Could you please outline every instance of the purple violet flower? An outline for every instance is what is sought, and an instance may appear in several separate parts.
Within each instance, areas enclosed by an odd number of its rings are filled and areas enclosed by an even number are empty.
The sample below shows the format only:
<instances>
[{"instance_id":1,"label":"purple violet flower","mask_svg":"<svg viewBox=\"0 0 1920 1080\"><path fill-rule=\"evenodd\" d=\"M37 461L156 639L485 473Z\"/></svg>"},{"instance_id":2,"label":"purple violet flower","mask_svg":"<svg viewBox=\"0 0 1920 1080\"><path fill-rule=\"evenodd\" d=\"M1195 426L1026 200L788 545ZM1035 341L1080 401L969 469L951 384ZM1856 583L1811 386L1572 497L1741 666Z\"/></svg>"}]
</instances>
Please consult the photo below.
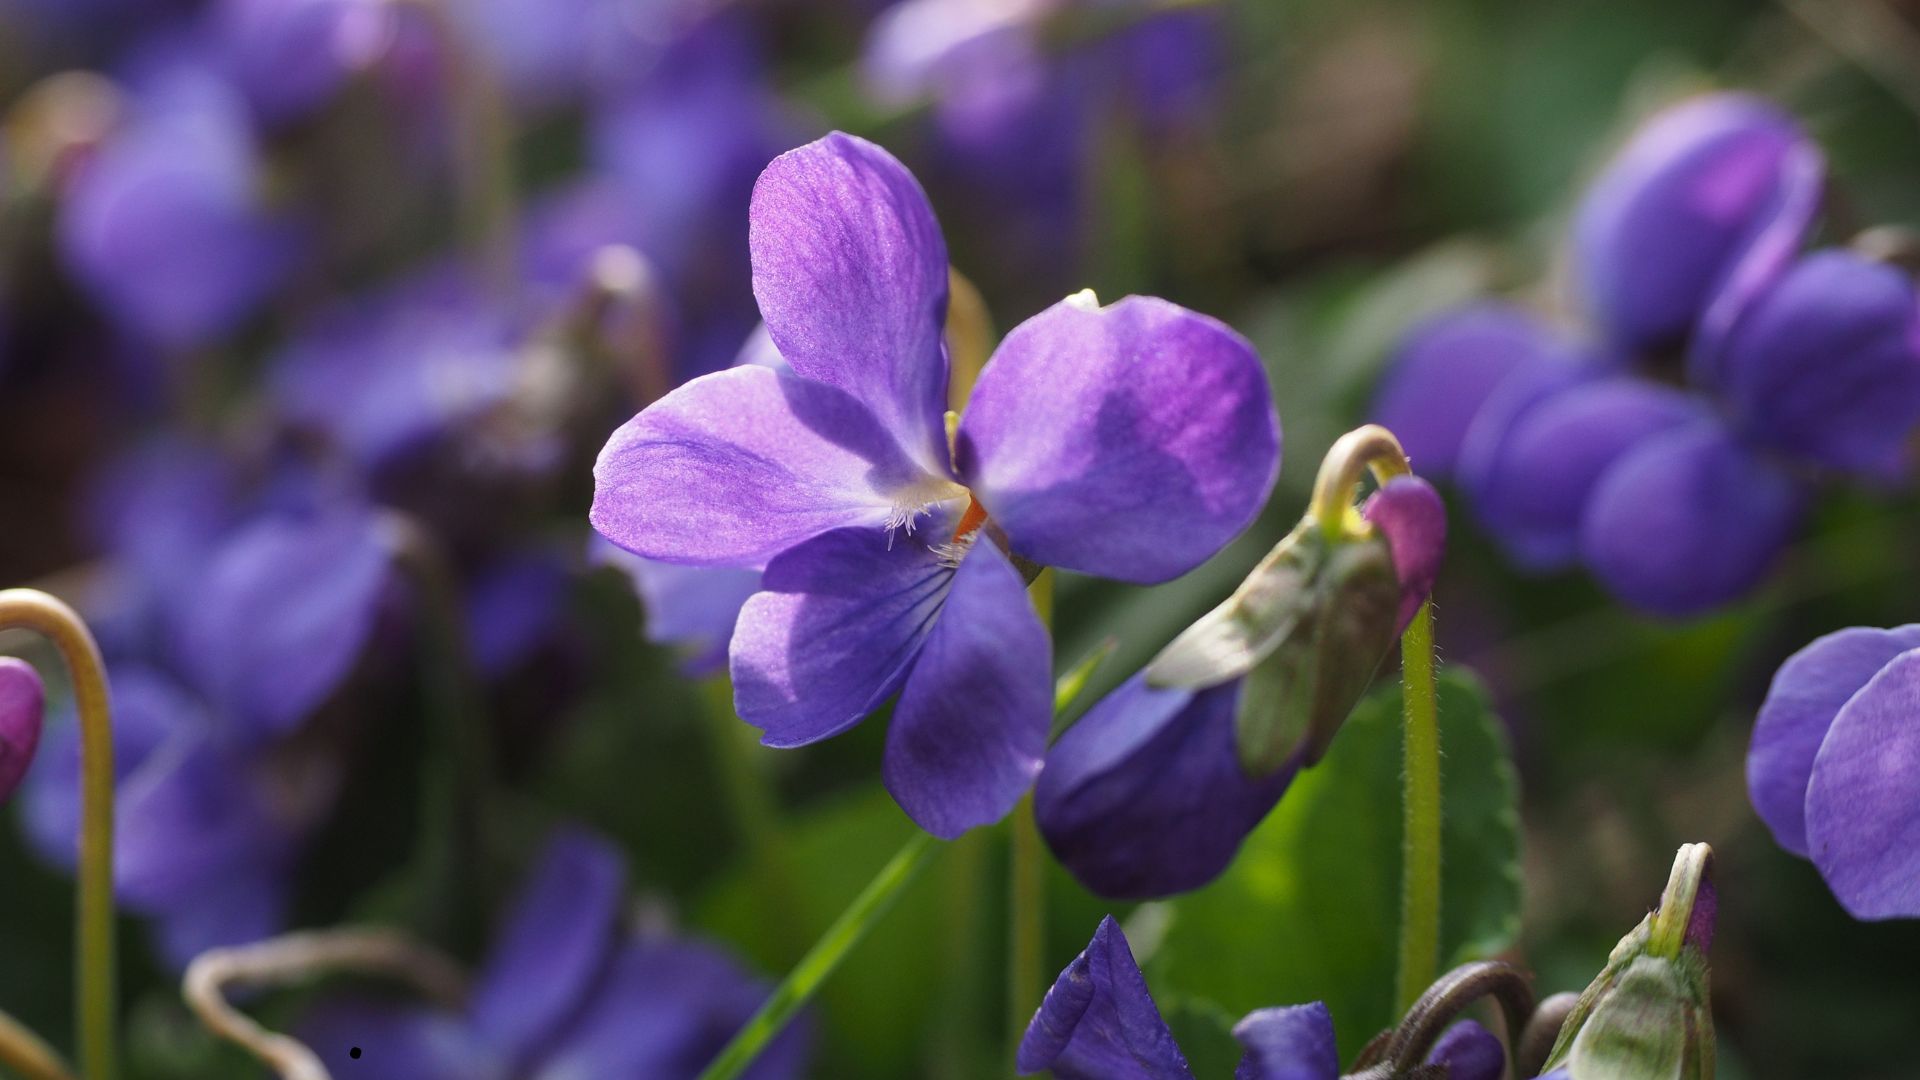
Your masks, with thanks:
<instances>
[{"instance_id":1,"label":"purple violet flower","mask_svg":"<svg viewBox=\"0 0 1920 1080\"><path fill-rule=\"evenodd\" d=\"M689 565L766 567L762 591L744 605L730 651L738 711L774 746L799 746L846 730L898 692L883 770L890 792L919 824L942 837L1000 819L1020 798L1037 770L1051 710L1049 639L1026 598L1021 566L1050 565L1137 582L1164 581L1199 564L1253 519L1278 469L1278 423L1258 360L1246 341L1220 323L1157 299L1132 297L1102 309L1086 293L1058 304L1011 331L981 375L950 443L946 428L947 359L943 343L948 274L945 244L923 192L901 164L875 145L838 133L775 159L756 186L751 210L754 288L770 333L792 372L744 366L698 378L645 410L611 437L597 464L592 521L601 534L636 555Z\"/></svg>"},{"instance_id":2,"label":"purple violet flower","mask_svg":"<svg viewBox=\"0 0 1920 1080\"><path fill-rule=\"evenodd\" d=\"M0 804L4 804L19 786L34 759L43 725L45 697L44 687L38 673L30 664L13 657L0 657Z\"/></svg>"},{"instance_id":3,"label":"purple violet flower","mask_svg":"<svg viewBox=\"0 0 1920 1080\"><path fill-rule=\"evenodd\" d=\"M379 60L393 32L391 8L378 0L219 0L208 9L214 41L225 72L246 95L258 116L269 125L299 120L329 100L354 76Z\"/></svg>"},{"instance_id":4,"label":"purple violet flower","mask_svg":"<svg viewBox=\"0 0 1920 1080\"><path fill-rule=\"evenodd\" d=\"M1790 657L1776 673L1755 724L1746 767L1751 803L1784 849L1812 860L1842 905L1858 919L1920 918L1920 805L1913 796L1920 783L1920 674L1920 624L1889 629L1851 628L1822 637Z\"/></svg>"},{"instance_id":5,"label":"purple violet flower","mask_svg":"<svg viewBox=\"0 0 1920 1080\"><path fill-rule=\"evenodd\" d=\"M721 950L705 943L625 927L626 870L620 853L594 835L567 828L556 833L511 906L480 972L465 1011L348 997L322 1001L300 1025L300 1034L336 1074L374 1080L532 1080L536 1077L646 1077L650 1080L692 1080L759 1006L768 989ZM784 1080L802 1075L808 1054L807 1025L799 1023L771 1044L746 1075L756 1080Z\"/></svg>"},{"instance_id":6,"label":"purple violet flower","mask_svg":"<svg viewBox=\"0 0 1920 1080\"><path fill-rule=\"evenodd\" d=\"M246 106L228 86L204 72L172 71L153 78L129 121L77 169L64 195L57 230L57 245L67 270L113 320L140 338L173 350L204 344L235 327L282 281L297 249L297 229L263 204L260 167Z\"/></svg>"},{"instance_id":7,"label":"purple violet flower","mask_svg":"<svg viewBox=\"0 0 1920 1080\"><path fill-rule=\"evenodd\" d=\"M1193 1074L1155 1002L1118 923L1110 916L1103 919L1089 945L1061 974L1039 1007L1018 1049L1017 1068L1022 1076L1048 1070L1060 1080L1193 1080ZM1235 1080L1337 1080L1341 1072L1332 1017L1324 1004L1258 1009L1242 1019L1232 1032L1245 1051L1234 1073ZM1449 1080L1498 1080L1505 1070L1505 1053L1498 1040L1477 1024L1467 1021L1449 1028L1426 1061L1446 1066Z\"/></svg>"}]
</instances>

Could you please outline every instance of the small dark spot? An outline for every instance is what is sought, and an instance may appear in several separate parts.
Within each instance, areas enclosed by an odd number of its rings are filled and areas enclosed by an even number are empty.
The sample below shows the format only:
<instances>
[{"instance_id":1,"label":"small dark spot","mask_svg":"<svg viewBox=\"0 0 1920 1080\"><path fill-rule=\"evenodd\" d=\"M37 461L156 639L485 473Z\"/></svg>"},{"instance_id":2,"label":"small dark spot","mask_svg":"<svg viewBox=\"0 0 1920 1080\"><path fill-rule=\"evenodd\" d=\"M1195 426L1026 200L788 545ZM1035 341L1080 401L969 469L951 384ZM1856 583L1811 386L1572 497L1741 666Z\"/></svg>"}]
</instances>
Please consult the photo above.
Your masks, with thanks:
<instances>
[{"instance_id":1,"label":"small dark spot","mask_svg":"<svg viewBox=\"0 0 1920 1080\"><path fill-rule=\"evenodd\" d=\"M362 1051L360 1047L355 1046L350 1049L350 1058L358 1060L362 1055Z\"/></svg>"}]
</instances>

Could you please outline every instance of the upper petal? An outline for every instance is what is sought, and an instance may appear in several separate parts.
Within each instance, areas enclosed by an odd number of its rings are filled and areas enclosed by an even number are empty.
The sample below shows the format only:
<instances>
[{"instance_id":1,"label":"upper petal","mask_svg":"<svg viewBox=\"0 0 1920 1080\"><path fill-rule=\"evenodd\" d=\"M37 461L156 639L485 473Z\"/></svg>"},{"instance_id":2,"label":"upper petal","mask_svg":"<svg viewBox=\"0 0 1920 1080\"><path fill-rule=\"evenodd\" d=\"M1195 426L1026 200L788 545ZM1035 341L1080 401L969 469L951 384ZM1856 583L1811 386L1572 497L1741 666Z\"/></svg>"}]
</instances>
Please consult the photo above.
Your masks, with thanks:
<instances>
[{"instance_id":1,"label":"upper petal","mask_svg":"<svg viewBox=\"0 0 1920 1080\"><path fill-rule=\"evenodd\" d=\"M1793 119L1757 97L1714 93L1668 109L1644 125L1590 188L1575 221L1575 256L1585 294L1611 340L1628 349L1654 348L1681 340L1703 316L1720 288L1758 244L1781 256L1769 239L1783 233L1796 243L1810 224L1818 201L1800 195L1810 181L1805 163L1811 155L1813 191L1818 191L1818 153Z\"/></svg>"},{"instance_id":2,"label":"upper petal","mask_svg":"<svg viewBox=\"0 0 1920 1080\"><path fill-rule=\"evenodd\" d=\"M1250 778L1238 760L1234 729L1239 680L1200 692L1152 688L1139 673L1093 707L1049 749L1033 798L1037 824L1056 857L1085 887L1106 898L1127 899L1163 896L1200 887L1225 870L1250 830L1271 810L1296 772L1292 765L1265 779Z\"/></svg>"},{"instance_id":3,"label":"upper petal","mask_svg":"<svg viewBox=\"0 0 1920 1080\"><path fill-rule=\"evenodd\" d=\"M833 735L858 723L898 689L942 607L953 573L915 536L890 536L876 528L841 529L807 542L769 564L760 591L742 606L731 644L730 665L739 716L764 731L763 742L771 746L797 746Z\"/></svg>"},{"instance_id":4,"label":"upper petal","mask_svg":"<svg viewBox=\"0 0 1920 1080\"><path fill-rule=\"evenodd\" d=\"M642 556L695 565L758 565L808 539L842 526L867 525L877 535L899 507L914 510L944 493L927 487L932 478L910 462L865 406L833 387L763 367L747 365L708 375L683 385L633 418L612 435L596 461L592 523L609 541Z\"/></svg>"},{"instance_id":5,"label":"upper petal","mask_svg":"<svg viewBox=\"0 0 1920 1080\"><path fill-rule=\"evenodd\" d=\"M539 863L520 889L477 980L468 1011L471 1027L506 1059L522 1064L555 1037L592 990L612 959L627 884L624 860L610 844L580 829L562 829L549 840Z\"/></svg>"},{"instance_id":6,"label":"upper petal","mask_svg":"<svg viewBox=\"0 0 1920 1080\"><path fill-rule=\"evenodd\" d=\"M1498 386L1518 370L1573 364L1571 349L1554 330L1529 313L1509 305L1488 303L1448 312L1417 325L1400 344L1374 400L1370 416L1395 434L1416 469L1428 477L1445 477L1453 471L1473 420Z\"/></svg>"},{"instance_id":7,"label":"upper petal","mask_svg":"<svg viewBox=\"0 0 1920 1080\"><path fill-rule=\"evenodd\" d=\"M1193 1075L1152 998L1123 933L1110 915L1103 919L1088 947L1062 972L1037 1011L1018 1049L1017 1068L1024 1075L1050 1069L1057 1080L1193 1080Z\"/></svg>"},{"instance_id":8,"label":"upper petal","mask_svg":"<svg viewBox=\"0 0 1920 1080\"><path fill-rule=\"evenodd\" d=\"M288 513L265 517L232 536L213 557L200 588L186 614L184 641L185 661L202 691L251 733L273 735L289 732L322 703L354 666L373 631L393 576L394 542L370 510L349 506L311 515Z\"/></svg>"},{"instance_id":9,"label":"upper petal","mask_svg":"<svg viewBox=\"0 0 1920 1080\"><path fill-rule=\"evenodd\" d=\"M1892 629L1849 628L1821 637L1792 655L1776 672L1756 718L1746 766L1750 800L1782 848L1804 857L1810 854L1805 830L1808 789L1817 754L1842 707L1886 664L1901 653L1920 647L1920 623Z\"/></svg>"},{"instance_id":10,"label":"upper petal","mask_svg":"<svg viewBox=\"0 0 1920 1080\"><path fill-rule=\"evenodd\" d=\"M1595 576L1622 600L1648 611L1676 617L1691 615L1731 601L1756 585L1788 540L1799 519L1804 499L1797 482L1741 448L1719 422L1705 421L1650 438L1607 471L1596 487L1584 516L1581 538L1583 556Z\"/></svg>"},{"instance_id":11,"label":"upper petal","mask_svg":"<svg viewBox=\"0 0 1920 1080\"><path fill-rule=\"evenodd\" d=\"M1205 560L1254 519L1279 468L1279 422L1262 368L1251 344L1224 324L1154 297L1129 297L1104 309L1078 297L1058 303L1012 330L983 371L958 429L955 463L978 499L1009 536L1014 553L1038 562L1122 580L1150 582L1176 577Z\"/></svg>"},{"instance_id":12,"label":"upper petal","mask_svg":"<svg viewBox=\"0 0 1920 1080\"><path fill-rule=\"evenodd\" d=\"M1700 400L1679 390L1627 375L1544 379L1535 392L1501 406L1507 411L1505 430L1498 439L1476 431L1475 459L1464 471L1477 514L1514 560L1531 569L1553 569L1571 562L1578 553L1581 522L1596 483L1621 456L1654 435L1706 415Z\"/></svg>"},{"instance_id":13,"label":"upper petal","mask_svg":"<svg viewBox=\"0 0 1920 1080\"><path fill-rule=\"evenodd\" d=\"M947 456L944 429L947 365L942 339L948 294L948 257L939 225L917 180L891 153L863 139L836 132L775 158L756 183L749 212L754 293L773 341L797 373L837 387L864 403L913 458L930 472L944 473Z\"/></svg>"},{"instance_id":14,"label":"upper petal","mask_svg":"<svg viewBox=\"0 0 1920 1080\"><path fill-rule=\"evenodd\" d=\"M1233 1034L1246 1050L1235 1071L1235 1080L1335 1080L1339 1074L1339 1059L1331 1013L1323 1003L1316 1002L1303 1005L1260 1009L1248 1014L1234 1026Z\"/></svg>"},{"instance_id":15,"label":"upper petal","mask_svg":"<svg viewBox=\"0 0 1920 1080\"><path fill-rule=\"evenodd\" d=\"M1718 380L1743 428L1751 437L1785 451L1836 468L1862 472L1888 472L1897 467L1920 415L1920 308L1912 279L1903 271L1844 251L1824 251L1802 259L1748 309L1730 332L1718 367Z\"/></svg>"},{"instance_id":16,"label":"upper petal","mask_svg":"<svg viewBox=\"0 0 1920 1080\"><path fill-rule=\"evenodd\" d=\"M1919 648L1894 658L1842 707L1816 757L1807 796L1807 837L1813 860L1843 906L1858 919L1920 918L1920 757L1920 652Z\"/></svg>"},{"instance_id":17,"label":"upper petal","mask_svg":"<svg viewBox=\"0 0 1920 1080\"><path fill-rule=\"evenodd\" d=\"M1026 793L1040 769L1052 713L1051 640L1028 599L1022 578L991 540L979 539L954 574L945 606L914 663L891 719L885 750L884 777L889 792L914 821L933 835L951 839L974 827L1002 820Z\"/></svg>"}]
</instances>

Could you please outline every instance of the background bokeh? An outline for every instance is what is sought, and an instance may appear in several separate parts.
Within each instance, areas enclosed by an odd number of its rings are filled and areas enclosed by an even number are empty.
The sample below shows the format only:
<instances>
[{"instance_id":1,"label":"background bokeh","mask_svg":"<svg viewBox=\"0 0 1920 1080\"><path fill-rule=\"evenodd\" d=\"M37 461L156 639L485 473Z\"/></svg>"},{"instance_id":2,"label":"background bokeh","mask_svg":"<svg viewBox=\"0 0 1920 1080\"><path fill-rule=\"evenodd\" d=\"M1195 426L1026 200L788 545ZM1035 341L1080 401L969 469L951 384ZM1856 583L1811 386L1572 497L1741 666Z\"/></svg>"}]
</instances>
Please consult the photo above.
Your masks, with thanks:
<instances>
[{"instance_id":1,"label":"background bokeh","mask_svg":"<svg viewBox=\"0 0 1920 1080\"><path fill-rule=\"evenodd\" d=\"M1690 90L1724 85L1771 96L1827 148L1835 182L1825 235L1920 218L1920 7L1873 0L1609 2L1310 0L1189 5L1205 25L1110 49L1157 18L1098 4L1054 28L1029 66L948 71L903 90L875 72L882 33L937 35L875 0L709 4L472 0L392 5L399 23L363 31L322 3L0 0L0 583L43 585L84 605L125 569L144 518L101 524L102 478L162 438L212 447L255 477L291 461L431 523L455 552L471 606L488 569L515 555L557 568L552 610L485 685L502 837L475 905L496 903L551 822L584 822L626 850L648 915L721 938L764 973L781 973L911 830L876 782L882 724L796 752L758 750L712 681L686 678L675 651L646 640L647 616L624 575L588 561L590 457L616 424L677 379L727 363L754 323L745 260L746 195L770 155L836 127L880 141L916 170L946 227L955 267L978 287L1001 330L1075 289L1157 294L1223 318L1254 340L1269 368L1286 436L1281 482L1261 523L1199 571L1153 590L1061 577L1055 625L1062 668L1112 642L1093 689L1111 687L1223 595L1302 511L1314 464L1336 435L1360 421L1397 337L1424 315L1488 294L1566 312L1565 219L1582 185L1639 117ZM1524 857L1521 957L1547 989L1579 989L1656 897L1675 847L1704 839L1719 852L1720 920L1712 977L1724 1077L1920 1077L1920 926L1853 922L1807 863L1779 850L1748 804L1742 767L1754 711L1778 662L1822 632L1920 619L1920 498L1902 486L1829 497L1764 589L1731 609L1684 624L1655 622L1618 607L1582 575L1518 576L1459 506L1435 609L1443 664L1477 672L1489 689L1517 759ZM1006 830L989 828L954 843L822 994L814 1076L841 1078L1007 1076L1004 966ZM398 909L432 765L453 751L421 718L435 679L404 629L378 636L331 712L347 714L340 794L298 859L293 923L383 918ZM0 831L0 1005L48 1033L68 1027L70 883L9 824ZM132 1071L154 1078L243 1074L186 1019L140 919L124 922ZM1107 907L1054 868L1047 879L1049 972L1077 953ZM590 254L611 242L639 252L641 289L598 297ZM1265 911L1212 904L1207 941L1263 943ZM1332 902L1313 909L1315 935L1391 938L1392 926L1338 925L1368 910ZM559 341L562 393L524 358L530 341ZM311 31L272 26L280 8L313 10ZM300 995L279 995L266 1015L297 1013ZM1274 951L1276 995L1296 988Z\"/></svg>"}]
</instances>

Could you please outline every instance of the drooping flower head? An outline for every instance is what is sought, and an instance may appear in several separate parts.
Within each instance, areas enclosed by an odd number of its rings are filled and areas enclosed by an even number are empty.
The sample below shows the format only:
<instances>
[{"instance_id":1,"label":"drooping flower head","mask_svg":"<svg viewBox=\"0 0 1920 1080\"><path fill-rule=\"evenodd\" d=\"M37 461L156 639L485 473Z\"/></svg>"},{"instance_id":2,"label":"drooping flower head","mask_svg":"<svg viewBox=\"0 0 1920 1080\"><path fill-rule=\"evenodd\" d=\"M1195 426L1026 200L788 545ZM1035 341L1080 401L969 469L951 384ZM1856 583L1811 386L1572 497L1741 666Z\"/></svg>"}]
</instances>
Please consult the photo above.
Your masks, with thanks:
<instances>
[{"instance_id":1,"label":"drooping flower head","mask_svg":"<svg viewBox=\"0 0 1920 1080\"><path fill-rule=\"evenodd\" d=\"M722 950L703 942L627 927L624 915L628 885L624 860L604 839L569 827L555 832L506 914L463 1012L435 1006L356 998L323 1000L301 1024L301 1035L337 1075L379 1080L533 1080L544 1077L646 1077L659 1080L692 1080L760 1004L768 989ZM807 1055L808 1029L799 1023L771 1044L747 1074L755 1080L783 1080L803 1074Z\"/></svg>"},{"instance_id":2,"label":"drooping flower head","mask_svg":"<svg viewBox=\"0 0 1920 1080\"><path fill-rule=\"evenodd\" d=\"M1311 514L1264 559L1233 596L1171 643L1151 664L1091 708L1050 747L1033 797L1036 823L1056 857L1087 889L1114 900L1157 897L1198 888L1224 871L1246 837L1275 806L1299 770L1316 763L1367 687L1381 659L1430 595L1445 543L1445 510L1437 493L1418 476L1402 475L1389 480L1366 502L1360 531L1330 539Z\"/></svg>"},{"instance_id":3,"label":"drooping flower head","mask_svg":"<svg viewBox=\"0 0 1920 1080\"><path fill-rule=\"evenodd\" d=\"M1049 640L1024 594L1023 570L1048 565L1143 583L1169 579L1197 565L1252 520L1278 468L1278 424L1259 363L1246 341L1217 322L1157 299L1133 297L1103 309L1086 293L1058 304L1011 331L982 373L949 437L944 329L949 273L944 242L921 188L895 159L871 143L838 133L779 157L762 175L751 204L754 287L770 335L791 371L744 365L693 380L645 410L613 435L597 462L593 523L603 536L639 556L690 565L765 567L762 590L743 607L729 655L739 713L776 746L798 746L844 731L898 693L884 767L889 790L919 824L946 837L1005 815L1037 771L1051 709Z\"/></svg>"},{"instance_id":4,"label":"drooping flower head","mask_svg":"<svg viewBox=\"0 0 1920 1080\"><path fill-rule=\"evenodd\" d=\"M1850 628L1820 638L1791 656L1776 673L1755 725L1747 761L1748 786L1752 804L1784 849L1812 860L1842 905L1858 919L1920 918L1920 808L1914 796L1920 782L1920 624L1889 629Z\"/></svg>"},{"instance_id":5,"label":"drooping flower head","mask_svg":"<svg viewBox=\"0 0 1920 1080\"><path fill-rule=\"evenodd\" d=\"M43 685L35 669L24 661L11 657L0 657L0 804L8 800L26 773L34 758L43 724L45 694Z\"/></svg>"},{"instance_id":6,"label":"drooping flower head","mask_svg":"<svg viewBox=\"0 0 1920 1080\"><path fill-rule=\"evenodd\" d=\"M1087 948L1061 973L1034 1016L1018 1050L1017 1068L1023 1076L1049 1069L1059 1080L1194 1080L1194 1075L1153 999L1123 932L1111 916L1104 918ZM1324 1004L1318 1003L1260 1009L1248 1014L1232 1030L1244 1050L1234 1080L1337 1080L1341 1071L1332 1016ZM1424 1060L1444 1067L1443 1080L1498 1080L1506 1066L1506 1053L1499 1041L1478 1024L1466 1021L1449 1029Z\"/></svg>"}]
</instances>

